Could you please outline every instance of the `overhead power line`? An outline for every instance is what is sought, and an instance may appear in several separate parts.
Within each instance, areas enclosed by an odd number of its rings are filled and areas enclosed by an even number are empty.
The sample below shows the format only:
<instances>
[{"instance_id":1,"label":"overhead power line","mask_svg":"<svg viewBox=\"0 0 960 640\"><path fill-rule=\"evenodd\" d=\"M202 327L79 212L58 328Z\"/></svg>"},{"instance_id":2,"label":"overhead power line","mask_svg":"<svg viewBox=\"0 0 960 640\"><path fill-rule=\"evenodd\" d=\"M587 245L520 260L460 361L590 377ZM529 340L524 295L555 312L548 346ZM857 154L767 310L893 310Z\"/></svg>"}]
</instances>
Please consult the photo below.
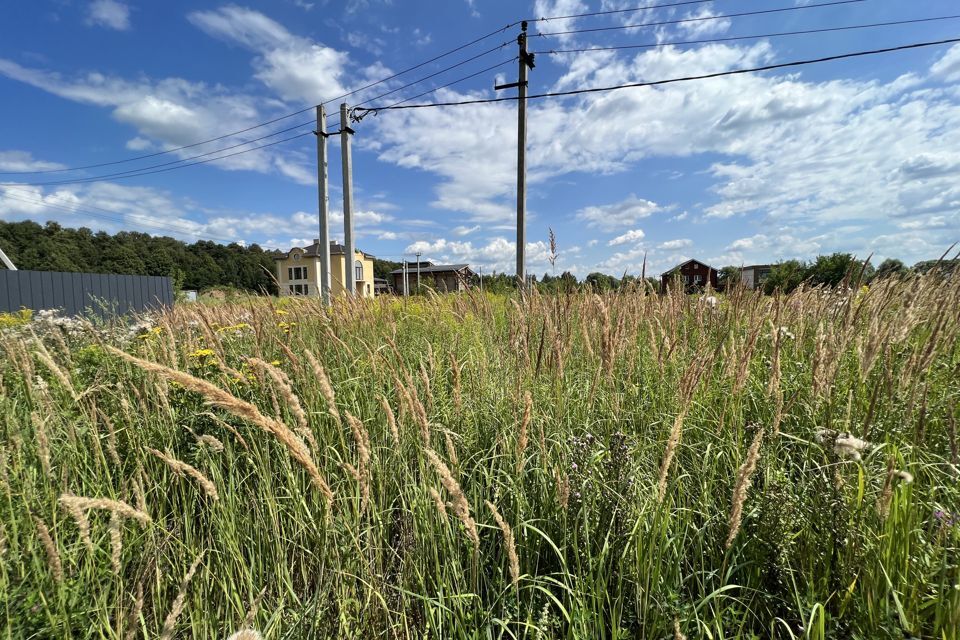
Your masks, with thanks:
<instances>
[{"instance_id":1,"label":"overhead power line","mask_svg":"<svg viewBox=\"0 0 960 640\"><path fill-rule=\"evenodd\" d=\"M705 4L713 2L718 2L721 0L684 0L678 2L654 4L622 9L605 10L583 13L564 15L535 18L528 19L527 22L546 22L555 20L568 19L603 16L636 12L691 5Z\"/></svg>"},{"instance_id":2,"label":"overhead power line","mask_svg":"<svg viewBox=\"0 0 960 640\"><path fill-rule=\"evenodd\" d=\"M164 150L117 160L80 166L32 171L14 171L0 172L1 175L62 173L117 165L161 156L222 140L273 124L313 110L319 105L315 104L304 108L248 127L196 142ZM351 96L389 81L456 53L518 25L521 21L516 21L488 33L400 71L320 103L326 105ZM498 49L503 45L499 45L481 56ZM406 88L416 83L411 83L400 88Z\"/></svg>"},{"instance_id":3,"label":"overhead power line","mask_svg":"<svg viewBox=\"0 0 960 640\"><path fill-rule=\"evenodd\" d=\"M671 20L589 28L550 32L539 32L531 35L531 37L544 37L585 33L600 32L682 24L711 21L734 18L782 13L845 5L857 4L870 1L871 0L831 0L833 1L814 4L798 5L768 9L709 16L705 16Z\"/></svg>"},{"instance_id":4,"label":"overhead power line","mask_svg":"<svg viewBox=\"0 0 960 640\"><path fill-rule=\"evenodd\" d=\"M722 37L696 40L668 41L653 43L562 49L543 50L534 52L536 54L552 55L570 53L597 52L617 50L663 48L669 46L683 46L779 37L816 34L912 24L960 19L960 15L944 16L865 24L779 32L751 35Z\"/></svg>"},{"instance_id":5,"label":"overhead power line","mask_svg":"<svg viewBox=\"0 0 960 640\"><path fill-rule=\"evenodd\" d=\"M943 40L915 43L893 47L862 51L810 59L773 64L762 66L654 81L625 84L527 95L529 99L564 97L583 94L605 92L622 89L646 87L709 79L720 77L745 74L810 65L834 61L949 44L960 43L960 37ZM388 110L398 110L485 104L514 101L519 100L517 96L504 97L445 102L366 108L359 108L358 112L372 112Z\"/></svg>"},{"instance_id":6,"label":"overhead power line","mask_svg":"<svg viewBox=\"0 0 960 640\"><path fill-rule=\"evenodd\" d=\"M41 186L98 182L108 180L136 177L166 172L216 161L291 141L301 137L314 134L311 130L272 142L220 156L160 169L145 171L134 171L118 174L112 174L105 176L98 176L68 180L33 182L0 182L0 186Z\"/></svg>"}]
</instances>

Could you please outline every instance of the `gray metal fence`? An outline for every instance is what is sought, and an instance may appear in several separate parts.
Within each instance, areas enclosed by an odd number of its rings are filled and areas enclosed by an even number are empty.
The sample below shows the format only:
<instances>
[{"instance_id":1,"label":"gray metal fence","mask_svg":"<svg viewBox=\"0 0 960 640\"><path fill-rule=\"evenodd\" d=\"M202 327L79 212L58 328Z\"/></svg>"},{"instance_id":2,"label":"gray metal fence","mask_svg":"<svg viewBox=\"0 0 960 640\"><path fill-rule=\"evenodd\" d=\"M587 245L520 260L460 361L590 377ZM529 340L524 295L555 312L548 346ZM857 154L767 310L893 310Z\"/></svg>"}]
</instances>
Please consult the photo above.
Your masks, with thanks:
<instances>
[{"instance_id":1,"label":"gray metal fence","mask_svg":"<svg viewBox=\"0 0 960 640\"><path fill-rule=\"evenodd\" d=\"M118 316L171 306L174 300L171 279L166 277L37 271L16 271L0 270L0 312L15 312L25 308L37 311L45 309L58 309L65 315L96 315L102 317Z\"/></svg>"}]
</instances>

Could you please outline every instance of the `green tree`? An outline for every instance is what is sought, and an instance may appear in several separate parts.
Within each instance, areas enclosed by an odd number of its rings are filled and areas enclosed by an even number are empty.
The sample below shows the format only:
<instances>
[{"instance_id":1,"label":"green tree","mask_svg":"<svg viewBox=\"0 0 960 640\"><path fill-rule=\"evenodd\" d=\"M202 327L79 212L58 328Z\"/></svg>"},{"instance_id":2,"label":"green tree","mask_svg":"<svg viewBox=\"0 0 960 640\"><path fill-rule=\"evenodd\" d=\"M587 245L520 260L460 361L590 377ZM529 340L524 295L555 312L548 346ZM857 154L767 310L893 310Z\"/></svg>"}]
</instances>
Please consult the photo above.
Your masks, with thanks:
<instances>
[{"instance_id":1,"label":"green tree","mask_svg":"<svg viewBox=\"0 0 960 640\"><path fill-rule=\"evenodd\" d=\"M741 280L741 270L739 267L731 266L725 266L718 271L718 287L721 291L725 291L737 285Z\"/></svg>"},{"instance_id":2,"label":"green tree","mask_svg":"<svg viewBox=\"0 0 960 640\"><path fill-rule=\"evenodd\" d=\"M816 260L808 269L807 277L813 285L824 285L832 287L838 286L847 278L853 285L863 273L863 279L867 281L872 274L872 268L869 264L856 260L852 254L838 252L827 256L818 256Z\"/></svg>"},{"instance_id":3,"label":"green tree","mask_svg":"<svg viewBox=\"0 0 960 640\"><path fill-rule=\"evenodd\" d=\"M886 258L878 267L874 275L874 279L882 279L890 277L901 277L907 274L908 270L903 262L894 258Z\"/></svg>"},{"instance_id":4,"label":"green tree","mask_svg":"<svg viewBox=\"0 0 960 640\"><path fill-rule=\"evenodd\" d=\"M797 260L787 260L773 265L769 274L763 283L765 293L771 294L778 290L788 293L797 288L807 277L807 267L805 263Z\"/></svg>"}]
</instances>

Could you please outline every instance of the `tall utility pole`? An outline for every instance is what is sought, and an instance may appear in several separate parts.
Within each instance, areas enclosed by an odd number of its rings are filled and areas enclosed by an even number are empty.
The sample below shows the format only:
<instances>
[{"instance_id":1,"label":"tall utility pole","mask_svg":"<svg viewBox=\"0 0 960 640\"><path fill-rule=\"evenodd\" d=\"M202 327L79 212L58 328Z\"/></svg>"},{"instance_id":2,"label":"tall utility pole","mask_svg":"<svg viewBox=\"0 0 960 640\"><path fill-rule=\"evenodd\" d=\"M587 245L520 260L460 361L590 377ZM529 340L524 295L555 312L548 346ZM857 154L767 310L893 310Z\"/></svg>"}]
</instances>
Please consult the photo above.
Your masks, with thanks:
<instances>
[{"instance_id":1,"label":"tall utility pole","mask_svg":"<svg viewBox=\"0 0 960 640\"><path fill-rule=\"evenodd\" d=\"M317 160L318 182L319 216L319 242L320 272L318 280L323 303L329 306L330 298L331 284L328 211L329 203L328 169L327 150L327 139L329 135L326 131L326 116L323 104L316 106L317 129L314 133L317 137Z\"/></svg>"},{"instance_id":2,"label":"tall utility pole","mask_svg":"<svg viewBox=\"0 0 960 640\"><path fill-rule=\"evenodd\" d=\"M408 296L408 281L409 277L406 258L403 261L403 286L402 290L404 299Z\"/></svg>"},{"instance_id":3,"label":"tall utility pole","mask_svg":"<svg viewBox=\"0 0 960 640\"><path fill-rule=\"evenodd\" d=\"M526 163L525 156L527 119L526 114L526 104L528 81L528 70L534 68L534 54L527 52L527 21L522 21L521 26L521 32L517 40L519 48L519 69L518 82L495 86L495 90L517 87L519 92L518 101L518 152L517 175L517 229L516 252L517 264L516 273L518 284L522 290L526 288L525 257L525 240L526 234L525 221L526 199Z\"/></svg>"},{"instance_id":4,"label":"tall utility pole","mask_svg":"<svg viewBox=\"0 0 960 640\"><path fill-rule=\"evenodd\" d=\"M346 103L342 103L340 107L340 122L343 193L344 239L346 288L350 295L356 295L356 281L354 265L355 259L355 247L353 231L352 205L353 191L351 146L350 137L354 132L349 126L348 108Z\"/></svg>"},{"instance_id":5,"label":"tall utility pole","mask_svg":"<svg viewBox=\"0 0 960 640\"><path fill-rule=\"evenodd\" d=\"M0 248L0 260L8 269L12 271L16 271L17 269L13 263Z\"/></svg>"},{"instance_id":6,"label":"tall utility pole","mask_svg":"<svg viewBox=\"0 0 960 640\"><path fill-rule=\"evenodd\" d=\"M423 254L419 250L416 254L417 260L416 264L417 282L417 288L416 290L419 296L420 290L420 256Z\"/></svg>"}]
</instances>

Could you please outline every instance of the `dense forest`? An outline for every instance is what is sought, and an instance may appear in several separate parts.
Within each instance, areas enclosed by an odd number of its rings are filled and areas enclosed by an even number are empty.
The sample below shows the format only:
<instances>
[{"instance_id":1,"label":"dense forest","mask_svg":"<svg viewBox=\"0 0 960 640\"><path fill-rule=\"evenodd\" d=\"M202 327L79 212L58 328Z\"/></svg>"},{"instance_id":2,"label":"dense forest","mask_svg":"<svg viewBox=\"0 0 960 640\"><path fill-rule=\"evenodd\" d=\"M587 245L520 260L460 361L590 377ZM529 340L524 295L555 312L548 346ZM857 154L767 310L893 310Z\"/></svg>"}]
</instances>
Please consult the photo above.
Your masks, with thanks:
<instances>
[{"instance_id":1,"label":"dense forest","mask_svg":"<svg viewBox=\"0 0 960 640\"><path fill-rule=\"evenodd\" d=\"M222 244L204 240L188 244L173 238L126 231L113 235L84 228L70 230L52 221L42 225L29 221L11 223L0 221L0 247L20 269L167 276L172 277L176 288L203 290L215 287L232 287L251 291L275 293L273 252L256 245ZM768 294L776 290L790 291L801 284L835 286L849 278L864 284L881 277L906 277L935 268L948 272L958 268L959 260L925 261L909 267L899 260L887 259L875 268L847 253L835 253L809 262L790 260L776 263L764 284ZM531 277L539 290L546 292L566 291L583 285L598 291L613 290L638 281L637 277L626 274L621 278L599 273L591 273L581 282L571 273L565 272L558 276ZM516 278L511 274L495 272L483 278L484 290L502 292L516 288ZM401 267L402 263L376 259L374 265L375 277L386 278L390 271ZM739 267L729 266L719 270L721 288L739 280ZM659 278L646 278L652 288L659 288Z\"/></svg>"}]
</instances>

